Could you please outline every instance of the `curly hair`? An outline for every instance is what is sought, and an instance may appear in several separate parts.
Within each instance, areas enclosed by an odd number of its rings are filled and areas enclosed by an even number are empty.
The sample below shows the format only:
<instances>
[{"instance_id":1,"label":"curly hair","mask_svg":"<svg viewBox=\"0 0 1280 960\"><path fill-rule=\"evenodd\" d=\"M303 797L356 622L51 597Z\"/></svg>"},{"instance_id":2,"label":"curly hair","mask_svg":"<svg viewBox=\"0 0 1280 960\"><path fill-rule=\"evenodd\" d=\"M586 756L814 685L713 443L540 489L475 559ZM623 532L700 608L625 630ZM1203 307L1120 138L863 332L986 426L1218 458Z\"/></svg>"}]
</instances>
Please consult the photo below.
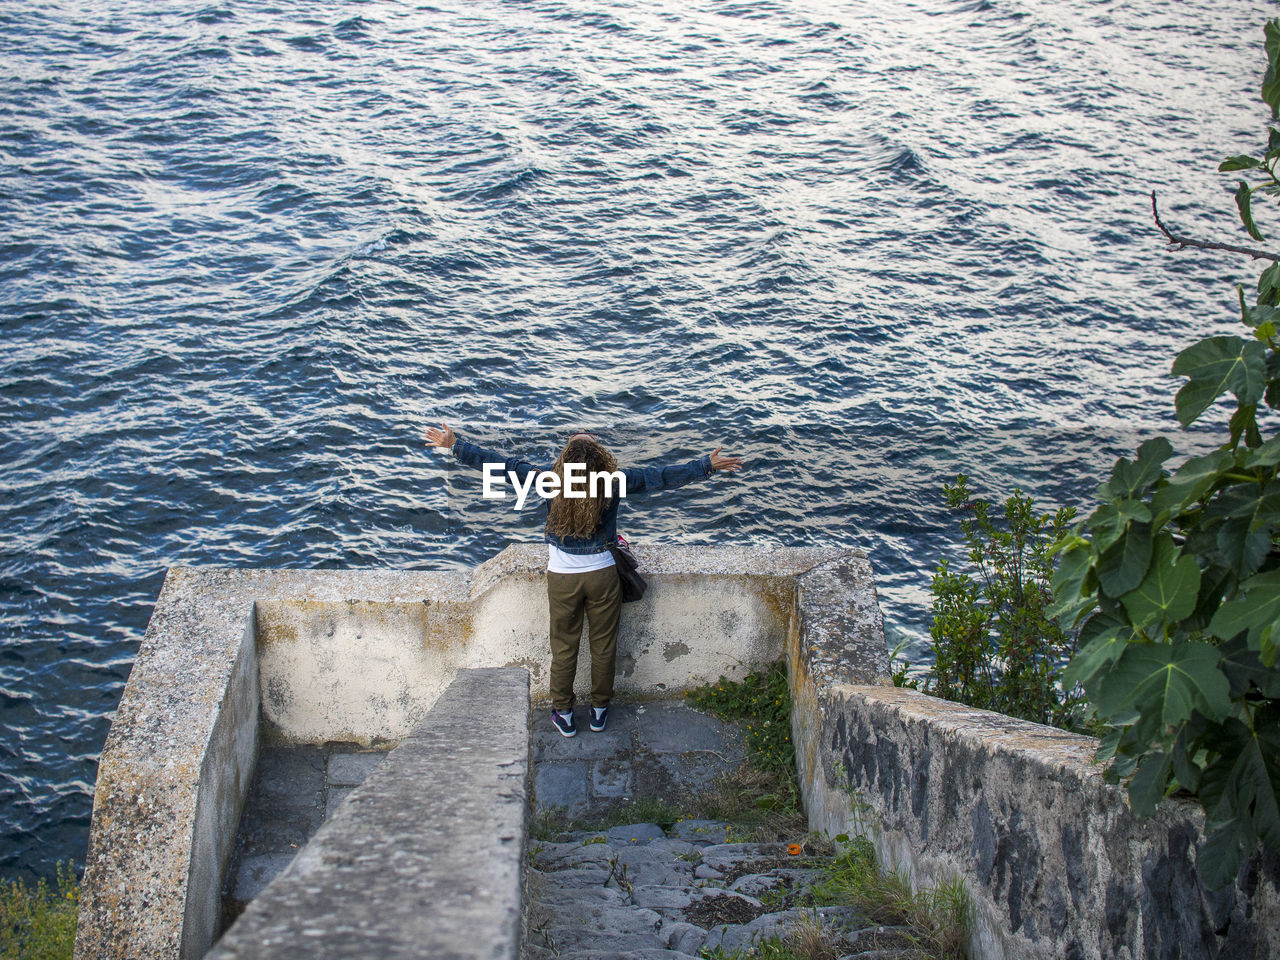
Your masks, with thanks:
<instances>
[{"instance_id":1,"label":"curly hair","mask_svg":"<svg viewBox=\"0 0 1280 960\"><path fill-rule=\"evenodd\" d=\"M591 535L599 524L601 516L611 498L599 495L598 485L588 482L585 498L568 498L559 493L550 501L546 531L559 537L583 538ZM593 473L602 472L612 473L617 470L616 459L596 440L583 436L574 436L569 441L551 469L560 477L560 491L565 489L565 463L584 463L588 479Z\"/></svg>"}]
</instances>

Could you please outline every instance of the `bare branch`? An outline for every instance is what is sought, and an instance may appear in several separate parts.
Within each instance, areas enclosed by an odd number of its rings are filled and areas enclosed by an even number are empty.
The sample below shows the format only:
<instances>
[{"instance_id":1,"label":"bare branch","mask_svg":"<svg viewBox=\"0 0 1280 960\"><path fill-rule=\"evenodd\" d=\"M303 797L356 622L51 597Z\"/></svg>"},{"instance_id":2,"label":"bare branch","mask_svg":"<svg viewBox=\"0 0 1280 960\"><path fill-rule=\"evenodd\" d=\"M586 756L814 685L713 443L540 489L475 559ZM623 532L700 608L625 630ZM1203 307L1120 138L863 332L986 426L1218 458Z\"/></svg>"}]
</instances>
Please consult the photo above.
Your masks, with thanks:
<instances>
[{"instance_id":1,"label":"bare branch","mask_svg":"<svg viewBox=\"0 0 1280 960\"><path fill-rule=\"evenodd\" d=\"M1151 203L1154 218L1157 226L1171 244L1180 249L1189 247L1210 250L1218 250L1250 256L1255 259L1267 259L1280 263L1280 254L1268 252L1253 248L1215 242L1198 240L1173 234L1166 226L1161 219L1158 213L1155 190L1151 194Z\"/></svg>"}]
</instances>

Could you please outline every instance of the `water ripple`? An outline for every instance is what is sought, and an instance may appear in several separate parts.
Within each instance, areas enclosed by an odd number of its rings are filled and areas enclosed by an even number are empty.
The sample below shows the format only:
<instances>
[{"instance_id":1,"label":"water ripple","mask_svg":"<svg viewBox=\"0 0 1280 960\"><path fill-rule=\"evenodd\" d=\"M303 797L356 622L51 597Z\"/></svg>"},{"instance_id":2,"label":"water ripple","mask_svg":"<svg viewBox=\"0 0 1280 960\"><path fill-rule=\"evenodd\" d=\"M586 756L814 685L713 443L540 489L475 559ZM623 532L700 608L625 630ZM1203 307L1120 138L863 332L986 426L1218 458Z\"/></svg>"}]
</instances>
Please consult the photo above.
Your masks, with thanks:
<instances>
[{"instance_id":1,"label":"water ripple","mask_svg":"<svg viewBox=\"0 0 1280 960\"><path fill-rule=\"evenodd\" d=\"M1167 255L1149 222L1146 194L1155 185L1182 230L1221 236L1231 222L1230 186L1212 172L1220 155L1256 145L1263 3L916 2L588 3L578 0L349 5L282 0L269 6L116 4L108 16L78 4L11 6L0 13L0 178L0 337L0 530L0 873L48 872L54 859L83 856L97 756L166 568L173 565L464 567L535 531L507 511L477 508L445 481L421 431L441 419L514 452L546 457L568 429L598 429L628 461L698 455L721 441L747 458L751 470L633 509L624 527L643 541L855 544L871 550L889 631L927 661L928 574L955 536L940 506L940 482L962 469L995 494L1021 483L1048 504L1082 502L1109 461L1152 431L1174 432L1168 361L1182 343L1233 327L1232 280L1250 281L1252 266L1190 253Z\"/></svg>"}]
</instances>

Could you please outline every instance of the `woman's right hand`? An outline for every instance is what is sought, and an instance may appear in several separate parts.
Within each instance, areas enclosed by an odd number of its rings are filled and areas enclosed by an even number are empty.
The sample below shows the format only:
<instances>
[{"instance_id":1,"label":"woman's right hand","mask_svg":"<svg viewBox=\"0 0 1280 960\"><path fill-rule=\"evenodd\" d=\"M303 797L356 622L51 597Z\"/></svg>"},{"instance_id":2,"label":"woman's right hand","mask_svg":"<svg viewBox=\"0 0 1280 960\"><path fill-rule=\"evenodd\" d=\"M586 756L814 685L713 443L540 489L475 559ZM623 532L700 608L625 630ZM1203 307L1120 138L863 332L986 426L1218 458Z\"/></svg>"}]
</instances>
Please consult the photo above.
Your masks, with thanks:
<instances>
[{"instance_id":1,"label":"woman's right hand","mask_svg":"<svg viewBox=\"0 0 1280 960\"><path fill-rule=\"evenodd\" d=\"M442 422L439 429L432 427L426 429L425 435L429 445L447 450L451 449L457 438L453 431L445 424Z\"/></svg>"}]
</instances>

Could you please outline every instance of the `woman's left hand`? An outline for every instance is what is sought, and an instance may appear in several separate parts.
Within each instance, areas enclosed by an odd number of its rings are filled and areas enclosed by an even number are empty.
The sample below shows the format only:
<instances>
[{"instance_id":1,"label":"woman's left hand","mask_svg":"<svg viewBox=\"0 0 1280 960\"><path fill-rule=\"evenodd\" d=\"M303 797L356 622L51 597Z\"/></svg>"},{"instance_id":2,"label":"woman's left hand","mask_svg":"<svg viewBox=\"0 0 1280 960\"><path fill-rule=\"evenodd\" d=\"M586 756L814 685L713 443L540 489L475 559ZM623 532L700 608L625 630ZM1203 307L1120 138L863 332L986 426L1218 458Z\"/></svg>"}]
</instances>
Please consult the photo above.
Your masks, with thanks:
<instances>
[{"instance_id":1,"label":"woman's left hand","mask_svg":"<svg viewBox=\"0 0 1280 960\"><path fill-rule=\"evenodd\" d=\"M442 422L439 429L433 427L426 429L425 435L429 445L440 448L451 449L456 439L456 435L447 425Z\"/></svg>"},{"instance_id":2,"label":"woman's left hand","mask_svg":"<svg viewBox=\"0 0 1280 960\"><path fill-rule=\"evenodd\" d=\"M712 471L718 471L733 472L741 468L743 464L742 458L731 456L721 456L722 445L710 454Z\"/></svg>"}]
</instances>

